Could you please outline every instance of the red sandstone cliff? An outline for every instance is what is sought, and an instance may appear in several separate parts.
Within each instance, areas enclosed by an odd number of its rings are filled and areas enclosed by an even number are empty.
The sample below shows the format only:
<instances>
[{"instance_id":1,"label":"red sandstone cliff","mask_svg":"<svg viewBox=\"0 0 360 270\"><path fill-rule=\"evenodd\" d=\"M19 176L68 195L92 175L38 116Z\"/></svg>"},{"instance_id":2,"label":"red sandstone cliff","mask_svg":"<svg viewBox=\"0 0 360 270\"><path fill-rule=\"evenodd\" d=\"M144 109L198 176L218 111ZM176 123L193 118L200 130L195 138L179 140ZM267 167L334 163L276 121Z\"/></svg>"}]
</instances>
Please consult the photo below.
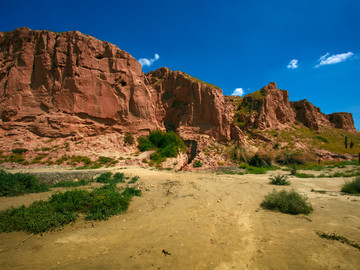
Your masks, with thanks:
<instances>
[{"instance_id":1,"label":"red sandstone cliff","mask_svg":"<svg viewBox=\"0 0 360 270\"><path fill-rule=\"evenodd\" d=\"M231 113L226 110L225 102L222 90L214 86L202 82L197 79L192 77L185 73L178 71L172 71L167 68L161 68L147 74L150 81L153 86L161 96L161 100L165 113L163 120L164 125L168 129L177 131L182 136L188 137L194 134L206 134L220 140L230 140L231 136L230 127L232 122ZM239 139L242 135L236 134Z\"/></svg>"},{"instance_id":2,"label":"red sandstone cliff","mask_svg":"<svg viewBox=\"0 0 360 270\"><path fill-rule=\"evenodd\" d=\"M272 82L260 90L245 96L239 103L238 107L236 108L235 121L241 126L247 129L256 128L254 129L276 128L280 128L289 124L299 122L312 129L318 130L320 125L342 129L349 131L356 131L351 113L335 113L328 115L324 114L320 110L305 99L297 102L290 102L288 91L278 89L275 83Z\"/></svg>"},{"instance_id":3,"label":"red sandstone cliff","mask_svg":"<svg viewBox=\"0 0 360 270\"><path fill-rule=\"evenodd\" d=\"M75 31L62 33L57 33L46 31L32 31L27 28L21 28L12 32L2 33L0 37L0 104L1 128L6 129L26 128L38 135L51 137L66 136L76 133L87 135L92 135L105 132L109 130L125 132L134 132L155 129L163 126L156 120L157 108L154 102L154 89L147 84L140 65L130 54L107 42L101 41Z\"/></svg>"},{"instance_id":4,"label":"red sandstone cliff","mask_svg":"<svg viewBox=\"0 0 360 270\"><path fill-rule=\"evenodd\" d=\"M163 68L144 75L139 63L128 53L111 44L80 33L76 31L61 33L45 31L32 31L27 28L20 28L12 32L0 33L0 129L7 131L15 131L28 130L37 135L50 137L89 136L111 132L142 134L155 129L173 129L186 139L194 139L199 134L206 134L218 140L230 140L243 141L244 137L241 128L280 128L297 121L313 129L318 129L319 125L326 125L351 131L355 130L352 115L347 113L337 113L326 115L306 100L290 103L287 90L278 90L275 83L271 83L258 91L236 100L224 97L221 89L201 81L182 72Z\"/></svg>"}]
</instances>

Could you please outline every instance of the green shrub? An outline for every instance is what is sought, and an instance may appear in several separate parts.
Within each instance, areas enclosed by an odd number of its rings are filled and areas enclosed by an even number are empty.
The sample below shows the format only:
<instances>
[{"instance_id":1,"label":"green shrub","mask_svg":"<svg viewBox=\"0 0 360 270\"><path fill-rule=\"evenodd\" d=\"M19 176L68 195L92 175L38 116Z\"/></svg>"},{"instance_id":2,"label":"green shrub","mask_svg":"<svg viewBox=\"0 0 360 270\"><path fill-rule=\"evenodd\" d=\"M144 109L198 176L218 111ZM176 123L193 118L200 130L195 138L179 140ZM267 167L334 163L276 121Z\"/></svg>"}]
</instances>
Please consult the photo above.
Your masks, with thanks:
<instances>
[{"instance_id":1,"label":"green shrub","mask_svg":"<svg viewBox=\"0 0 360 270\"><path fill-rule=\"evenodd\" d=\"M128 133L126 133L124 139L124 143L127 145L133 145L135 141L134 136L133 138L132 134Z\"/></svg>"},{"instance_id":2,"label":"green shrub","mask_svg":"<svg viewBox=\"0 0 360 270\"><path fill-rule=\"evenodd\" d=\"M261 206L262 208L274 211L279 211L284 213L296 215L299 214L310 214L313 210L311 203L307 202L307 198L298 193L294 190L288 191L290 192L284 190L280 191L273 190L273 191L264 197L266 198L262 201Z\"/></svg>"},{"instance_id":3,"label":"green shrub","mask_svg":"<svg viewBox=\"0 0 360 270\"><path fill-rule=\"evenodd\" d=\"M157 130L150 133L149 137L138 137L138 146L140 151L156 150L156 152L150 155L150 159L158 164L162 162L168 157L176 157L180 151L184 151L186 148L184 143L180 137L176 133L172 132L164 132Z\"/></svg>"},{"instance_id":4,"label":"green shrub","mask_svg":"<svg viewBox=\"0 0 360 270\"><path fill-rule=\"evenodd\" d=\"M138 138L138 147L141 152L152 150L156 148L154 144L150 141L148 137L142 136Z\"/></svg>"},{"instance_id":5,"label":"green shrub","mask_svg":"<svg viewBox=\"0 0 360 270\"><path fill-rule=\"evenodd\" d=\"M193 167L202 167L203 165L201 161L199 160L195 160L193 164Z\"/></svg>"},{"instance_id":6,"label":"green shrub","mask_svg":"<svg viewBox=\"0 0 360 270\"><path fill-rule=\"evenodd\" d=\"M111 183L112 181L112 172L105 172L107 173L103 173L95 179L97 181L95 182L104 183Z\"/></svg>"},{"instance_id":7,"label":"green shrub","mask_svg":"<svg viewBox=\"0 0 360 270\"><path fill-rule=\"evenodd\" d=\"M113 177L114 181L118 183L122 183L125 182L124 179L124 173L120 173L119 172L115 173Z\"/></svg>"},{"instance_id":8,"label":"green shrub","mask_svg":"<svg viewBox=\"0 0 360 270\"><path fill-rule=\"evenodd\" d=\"M127 183L131 184L136 183L139 178L140 180L140 177L139 176L136 176L132 177L130 181Z\"/></svg>"},{"instance_id":9,"label":"green shrub","mask_svg":"<svg viewBox=\"0 0 360 270\"><path fill-rule=\"evenodd\" d=\"M23 231L31 233L40 233L76 221L79 213L84 213L87 220L105 220L113 215L125 212L132 197L141 195L141 191L130 188L125 189L123 193L117 191L115 185L108 185L101 188L95 189L91 192L84 190L74 190L53 194L48 202L40 201L35 202L28 207L21 206L17 208L13 208L0 212L0 232Z\"/></svg>"},{"instance_id":10,"label":"green shrub","mask_svg":"<svg viewBox=\"0 0 360 270\"><path fill-rule=\"evenodd\" d=\"M360 194L360 177L357 177L357 178L351 181L349 181L345 182L341 189L341 191L349 194Z\"/></svg>"},{"instance_id":11,"label":"green shrub","mask_svg":"<svg viewBox=\"0 0 360 270\"><path fill-rule=\"evenodd\" d=\"M12 153L16 154L20 154L25 153L29 150L25 148L17 148L15 149L10 150L12 151Z\"/></svg>"},{"instance_id":12,"label":"green shrub","mask_svg":"<svg viewBox=\"0 0 360 270\"><path fill-rule=\"evenodd\" d=\"M17 173L13 174L11 173L7 173L0 169L0 196L16 196L28 193L34 193L48 191L49 187L45 183L41 183L35 175L24 173Z\"/></svg>"},{"instance_id":13,"label":"green shrub","mask_svg":"<svg viewBox=\"0 0 360 270\"><path fill-rule=\"evenodd\" d=\"M290 183L291 182L287 181L287 177L288 179L287 175L276 175L278 176L274 176L269 178L270 182L270 184L275 185L290 185Z\"/></svg>"}]
</instances>

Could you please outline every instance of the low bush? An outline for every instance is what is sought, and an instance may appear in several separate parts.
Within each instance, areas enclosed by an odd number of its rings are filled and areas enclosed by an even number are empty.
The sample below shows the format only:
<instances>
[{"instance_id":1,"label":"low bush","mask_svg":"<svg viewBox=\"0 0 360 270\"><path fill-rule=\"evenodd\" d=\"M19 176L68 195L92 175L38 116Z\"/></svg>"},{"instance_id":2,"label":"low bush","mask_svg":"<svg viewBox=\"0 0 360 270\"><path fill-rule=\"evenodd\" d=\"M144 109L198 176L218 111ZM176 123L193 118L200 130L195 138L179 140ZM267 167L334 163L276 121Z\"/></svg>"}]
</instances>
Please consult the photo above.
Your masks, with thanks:
<instances>
[{"instance_id":1,"label":"low bush","mask_svg":"<svg viewBox=\"0 0 360 270\"><path fill-rule=\"evenodd\" d=\"M196 167L202 167L203 165L201 161L199 160L195 160L193 164L194 169Z\"/></svg>"},{"instance_id":2,"label":"low bush","mask_svg":"<svg viewBox=\"0 0 360 270\"><path fill-rule=\"evenodd\" d=\"M76 221L79 213L85 214L85 219L90 220L105 220L112 216L126 211L133 196L140 196L142 191L131 188L127 188L121 193L113 186L109 185L102 188L97 188L90 192L85 190L73 190L55 194L50 197L49 201L39 201L35 202L28 207L23 206L16 208L11 208L0 213L0 232L23 231L31 233L39 233Z\"/></svg>"},{"instance_id":3,"label":"low bush","mask_svg":"<svg viewBox=\"0 0 360 270\"><path fill-rule=\"evenodd\" d=\"M47 191L50 189L45 183L41 183L35 175L24 173L7 173L0 169L0 196L16 196L28 193L35 193Z\"/></svg>"},{"instance_id":4,"label":"low bush","mask_svg":"<svg viewBox=\"0 0 360 270\"><path fill-rule=\"evenodd\" d=\"M266 198L262 201L261 206L262 208L274 211L277 211L289 214L297 215L298 214L304 214L309 215L313 210L311 203L307 202L307 198L303 196L294 190L288 191L283 190L279 191L274 190L264 197Z\"/></svg>"},{"instance_id":5,"label":"low bush","mask_svg":"<svg viewBox=\"0 0 360 270\"><path fill-rule=\"evenodd\" d=\"M111 183L112 181L112 172L105 172L107 173L103 173L95 179L97 181L95 182L102 183Z\"/></svg>"},{"instance_id":6,"label":"low bush","mask_svg":"<svg viewBox=\"0 0 360 270\"><path fill-rule=\"evenodd\" d=\"M345 182L341 189L342 192L350 194L360 194L360 177L357 177L357 178L351 181L349 181Z\"/></svg>"},{"instance_id":7,"label":"low bush","mask_svg":"<svg viewBox=\"0 0 360 270\"><path fill-rule=\"evenodd\" d=\"M20 154L25 153L29 150L25 148L17 148L15 149L10 150L12 151L12 153L16 154Z\"/></svg>"},{"instance_id":8,"label":"low bush","mask_svg":"<svg viewBox=\"0 0 360 270\"><path fill-rule=\"evenodd\" d=\"M185 151L186 149L185 145L181 138L177 134L173 132L163 132L159 130L151 132L149 137L138 137L138 146L140 151L156 150L156 152L150 155L150 160L151 160L158 164L162 162L169 157L176 157L180 151Z\"/></svg>"},{"instance_id":9,"label":"low bush","mask_svg":"<svg viewBox=\"0 0 360 270\"><path fill-rule=\"evenodd\" d=\"M131 184L136 183L138 179L139 181L140 177L139 176L135 176L133 177L132 177L130 181L127 183Z\"/></svg>"},{"instance_id":10,"label":"low bush","mask_svg":"<svg viewBox=\"0 0 360 270\"><path fill-rule=\"evenodd\" d=\"M113 179L117 182L121 183L125 182L124 179L124 173L120 173L118 172L114 174Z\"/></svg>"},{"instance_id":11,"label":"low bush","mask_svg":"<svg viewBox=\"0 0 360 270\"><path fill-rule=\"evenodd\" d=\"M96 182L100 183L113 184L120 183L124 183L124 175L125 174L117 172L113 176L111 172L107 172L102 174L95 179Z\"/></svg>"},{"instance_id":12,"label":"low bush","mask_svg":"<svg viewBox=\"0 0 360 270\"><path fill-rule=\"evenodd\" d=\"M278 176L274 176L269 178L270 182L269 183L273 185L290 185L290 183L291 182L287 181L287 177L288 179L287 175L276 175Z\"/></svg>"}]
</instances>

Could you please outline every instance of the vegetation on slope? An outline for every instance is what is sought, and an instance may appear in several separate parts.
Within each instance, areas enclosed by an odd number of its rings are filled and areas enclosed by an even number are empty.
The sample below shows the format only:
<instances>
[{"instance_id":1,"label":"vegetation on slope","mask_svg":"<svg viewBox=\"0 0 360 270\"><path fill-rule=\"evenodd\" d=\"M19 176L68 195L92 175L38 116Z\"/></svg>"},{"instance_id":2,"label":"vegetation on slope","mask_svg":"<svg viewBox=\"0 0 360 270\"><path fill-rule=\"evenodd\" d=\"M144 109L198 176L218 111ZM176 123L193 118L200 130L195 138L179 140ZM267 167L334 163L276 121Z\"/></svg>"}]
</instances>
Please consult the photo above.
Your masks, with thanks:
<instances>
[{"instance_id":1,"label":"vegetation on slope","mask_svg":"<svg viewBox=\"0 0 360 270\"><path fill-rule=\"evenodd\" d=\"M185 145L183 141L176 133L171 131L169 132L163 132L159 130L155 130L157 131L152 131L148 137L143 136L138 138L138 143L139 143L138 147L140 151L156 150L156 153L151 154L150 159L156 163L160 163L164 161L168 157L176 157L180 151L185 151L186 149Z\"/></svg>"}]
</instances>

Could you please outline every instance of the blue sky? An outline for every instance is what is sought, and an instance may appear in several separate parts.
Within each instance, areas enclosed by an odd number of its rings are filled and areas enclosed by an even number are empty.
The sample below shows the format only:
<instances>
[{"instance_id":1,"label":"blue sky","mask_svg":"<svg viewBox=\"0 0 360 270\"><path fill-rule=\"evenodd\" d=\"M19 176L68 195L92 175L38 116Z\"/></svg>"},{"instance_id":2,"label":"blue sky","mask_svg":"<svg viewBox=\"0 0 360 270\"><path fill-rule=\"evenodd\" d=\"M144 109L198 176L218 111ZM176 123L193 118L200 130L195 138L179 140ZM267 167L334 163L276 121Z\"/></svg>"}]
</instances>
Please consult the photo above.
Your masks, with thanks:
<instances>
[{"instance_id":1,"label":"blue sky","mask_svg":"<svg viewBox=\"0 0 360 270\"><path fill-rule=\"evenodd\" d=\"M97 1L18 1L14 0L2 3L2 14L0 18L0 31L11 31L15 28L25 26L35 30L47 29L54 31L63 31L78 30L102 40L108 41L129 52L137 59L143 58L142 62L144 73L163 66L183 71L202 80L216 85L223 89L224 94L229 95L239 88L237 92L246 94L257 90L271 81L277 82L278 88L289 90L290 100L294 101L306 98L325 113L345 111L353 113L357 130L360 128L360 0L307 0L297 1L283 0L207 1Z\"/></svg>"}]
</instances>

